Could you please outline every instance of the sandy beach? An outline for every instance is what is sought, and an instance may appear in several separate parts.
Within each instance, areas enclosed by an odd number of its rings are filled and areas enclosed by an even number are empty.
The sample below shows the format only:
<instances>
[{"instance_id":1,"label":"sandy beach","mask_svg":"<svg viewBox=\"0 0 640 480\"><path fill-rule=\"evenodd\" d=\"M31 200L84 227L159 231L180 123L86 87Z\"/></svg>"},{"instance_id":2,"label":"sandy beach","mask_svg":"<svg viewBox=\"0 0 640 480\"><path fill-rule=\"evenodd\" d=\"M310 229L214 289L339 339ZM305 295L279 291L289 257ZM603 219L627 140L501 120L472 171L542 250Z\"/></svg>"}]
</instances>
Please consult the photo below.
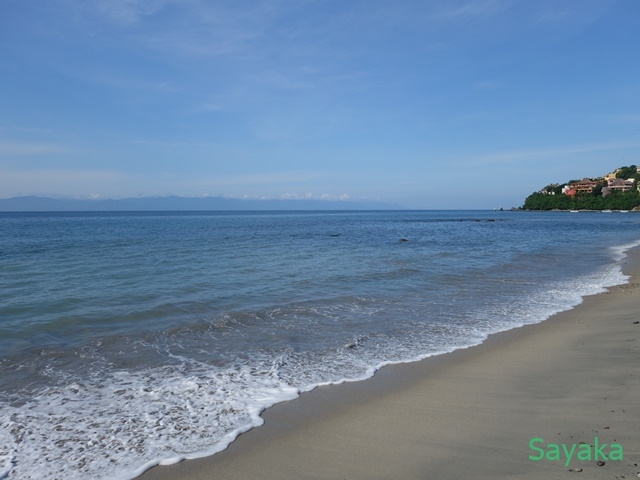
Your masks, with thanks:
<instances>
[{"instance_id":1,"label":"sandy beach","mask_svg":"<svg viewBox=\"0 0 640 480\"><path fill-rule=\"evenodd\" d=\"M541 323L494 335L482 345L413 363L382 368L371 380L319 388L295 400L274 406L263 413L265 424L240 436L228 449L214 456L153 468L139 478L147 480L180 479L436 479L554 478L626 479L640 477L640 299L639 252L631 254L624 271L632 276L630 284L612 288L610 292L586 298L583 304ZM607 461L599 467L593 446L596 438ZM618 444L623 452L623 460L613 459L612 444ZM540 453L529 446L533 438L546 458L534 460ZM577 451L590 451L592 459L578 460ZM576 445L572 458L568 461L561 444L569 450ZM558 445L560 459L553 460L552 445Z\"/></svg>"}]
</instances>

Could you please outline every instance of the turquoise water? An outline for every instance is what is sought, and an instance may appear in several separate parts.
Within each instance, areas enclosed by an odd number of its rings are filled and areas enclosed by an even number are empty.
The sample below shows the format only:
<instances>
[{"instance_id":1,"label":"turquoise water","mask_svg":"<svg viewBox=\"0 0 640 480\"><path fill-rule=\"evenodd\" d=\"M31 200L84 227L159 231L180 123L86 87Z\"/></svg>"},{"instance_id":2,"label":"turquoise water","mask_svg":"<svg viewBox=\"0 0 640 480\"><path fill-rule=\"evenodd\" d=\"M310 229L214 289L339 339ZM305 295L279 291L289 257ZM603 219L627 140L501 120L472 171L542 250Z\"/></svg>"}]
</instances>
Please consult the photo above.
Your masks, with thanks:
<instances>
[{"instance_id":1,"label":"turquoise water","mask_svg":"<svg viewBox=\"0 0 640 480\"><path fill-rule=\"evenodd\" d=\"M0 477L49 479L132 478L151 465L210 454L226 447L239 433L260 424L259 412L276 402L291 399L317 385L368 378L383 364L410 361L478 343L491 333L542 320L578 304L583 296L626 281L620 270L626 248L640 243L640 215L623 213L428 211L424 212L86 213L0 214Z\"/></svg>"}]
</instances>

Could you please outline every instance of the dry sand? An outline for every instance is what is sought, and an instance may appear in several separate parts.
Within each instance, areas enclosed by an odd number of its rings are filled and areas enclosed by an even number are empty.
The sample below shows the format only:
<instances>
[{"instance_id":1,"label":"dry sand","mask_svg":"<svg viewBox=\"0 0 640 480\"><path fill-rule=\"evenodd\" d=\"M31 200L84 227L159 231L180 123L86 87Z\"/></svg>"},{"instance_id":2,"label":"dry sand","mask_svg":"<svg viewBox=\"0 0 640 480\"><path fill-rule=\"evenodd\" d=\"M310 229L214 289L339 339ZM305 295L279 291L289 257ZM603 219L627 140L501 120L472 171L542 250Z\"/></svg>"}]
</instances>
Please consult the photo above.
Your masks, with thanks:
<instances>
[{"instance_id":1,"label":"dry sand","mask_svg":"<svg viewBox=\"0 0 640 480\"><path fill-rule=\"evenodd\" d=\"M371 380L319 388L293 401L274 406L263 413L266 424L240 436L227 450L211 457L151 469L140 478L147 480L180 479L351 479L485 479L508 478L528 479L549 478L627 479L640 477L640 323L640 297L639 254L635 251L625 268L632 275L631 284L612 288L609 293L588 297L579 307L538 324L494 335L482 345L414 363L383 368ZM530 460L529 455L539 455L528 447L531 438L542 437L546 443L593 444L596 435L601 443L622 445L625 459L598 466L595 461L579 461L574 457L568 466L562 461Z\"/></svg>"}]
</instances>

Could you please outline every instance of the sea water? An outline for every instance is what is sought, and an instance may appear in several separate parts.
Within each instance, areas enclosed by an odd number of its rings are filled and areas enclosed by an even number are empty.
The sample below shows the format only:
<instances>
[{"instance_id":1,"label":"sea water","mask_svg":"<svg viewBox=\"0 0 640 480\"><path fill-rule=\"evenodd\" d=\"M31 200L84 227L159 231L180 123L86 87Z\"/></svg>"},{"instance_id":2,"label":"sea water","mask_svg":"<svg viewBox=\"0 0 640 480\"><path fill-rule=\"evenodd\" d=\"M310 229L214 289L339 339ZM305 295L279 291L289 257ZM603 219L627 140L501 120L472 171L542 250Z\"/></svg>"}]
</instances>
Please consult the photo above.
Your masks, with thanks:
<instances>
[{"instance_id":1,"label":"sea water","mask_svg":"<svg viewBox=\"0 0 640 480\"><path fill-rule=\"evenodd\" d=\"M383 365L416 360L480 343L491 333L538 322L580 303L583 297L627 281L621 270L627 248L640 244L640 215L628 213L429 211L373 212L0 213L0 479L131 479L152 465L212 454L225 448L240 433L261 424L260 411L320 385L366 379Z\"/></svg>"}]
</instances>

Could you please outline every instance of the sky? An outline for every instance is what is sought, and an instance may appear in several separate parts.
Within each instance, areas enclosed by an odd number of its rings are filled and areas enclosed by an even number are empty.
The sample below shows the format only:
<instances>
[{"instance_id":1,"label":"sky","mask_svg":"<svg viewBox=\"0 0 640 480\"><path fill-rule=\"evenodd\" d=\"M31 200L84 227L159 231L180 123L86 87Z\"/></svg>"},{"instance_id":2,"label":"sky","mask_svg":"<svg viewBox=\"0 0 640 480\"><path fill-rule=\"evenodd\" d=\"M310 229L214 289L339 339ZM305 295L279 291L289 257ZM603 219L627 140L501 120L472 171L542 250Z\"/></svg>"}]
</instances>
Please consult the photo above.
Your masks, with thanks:
<instances>
[{"instance_id":1,"label":"sky","mask_svg":"<svg viewBox=\"0 0 640 480\"><path fill-rule=\"evenodd\" d=\"M163 195L385 201L417 209L510 207L522 205L526 196L550 183L603 175L620 166L640 163L640 0L103 0L0 0L0 198L28 195L80 198L116 198Z\"/></svg>"}]
</instances>

